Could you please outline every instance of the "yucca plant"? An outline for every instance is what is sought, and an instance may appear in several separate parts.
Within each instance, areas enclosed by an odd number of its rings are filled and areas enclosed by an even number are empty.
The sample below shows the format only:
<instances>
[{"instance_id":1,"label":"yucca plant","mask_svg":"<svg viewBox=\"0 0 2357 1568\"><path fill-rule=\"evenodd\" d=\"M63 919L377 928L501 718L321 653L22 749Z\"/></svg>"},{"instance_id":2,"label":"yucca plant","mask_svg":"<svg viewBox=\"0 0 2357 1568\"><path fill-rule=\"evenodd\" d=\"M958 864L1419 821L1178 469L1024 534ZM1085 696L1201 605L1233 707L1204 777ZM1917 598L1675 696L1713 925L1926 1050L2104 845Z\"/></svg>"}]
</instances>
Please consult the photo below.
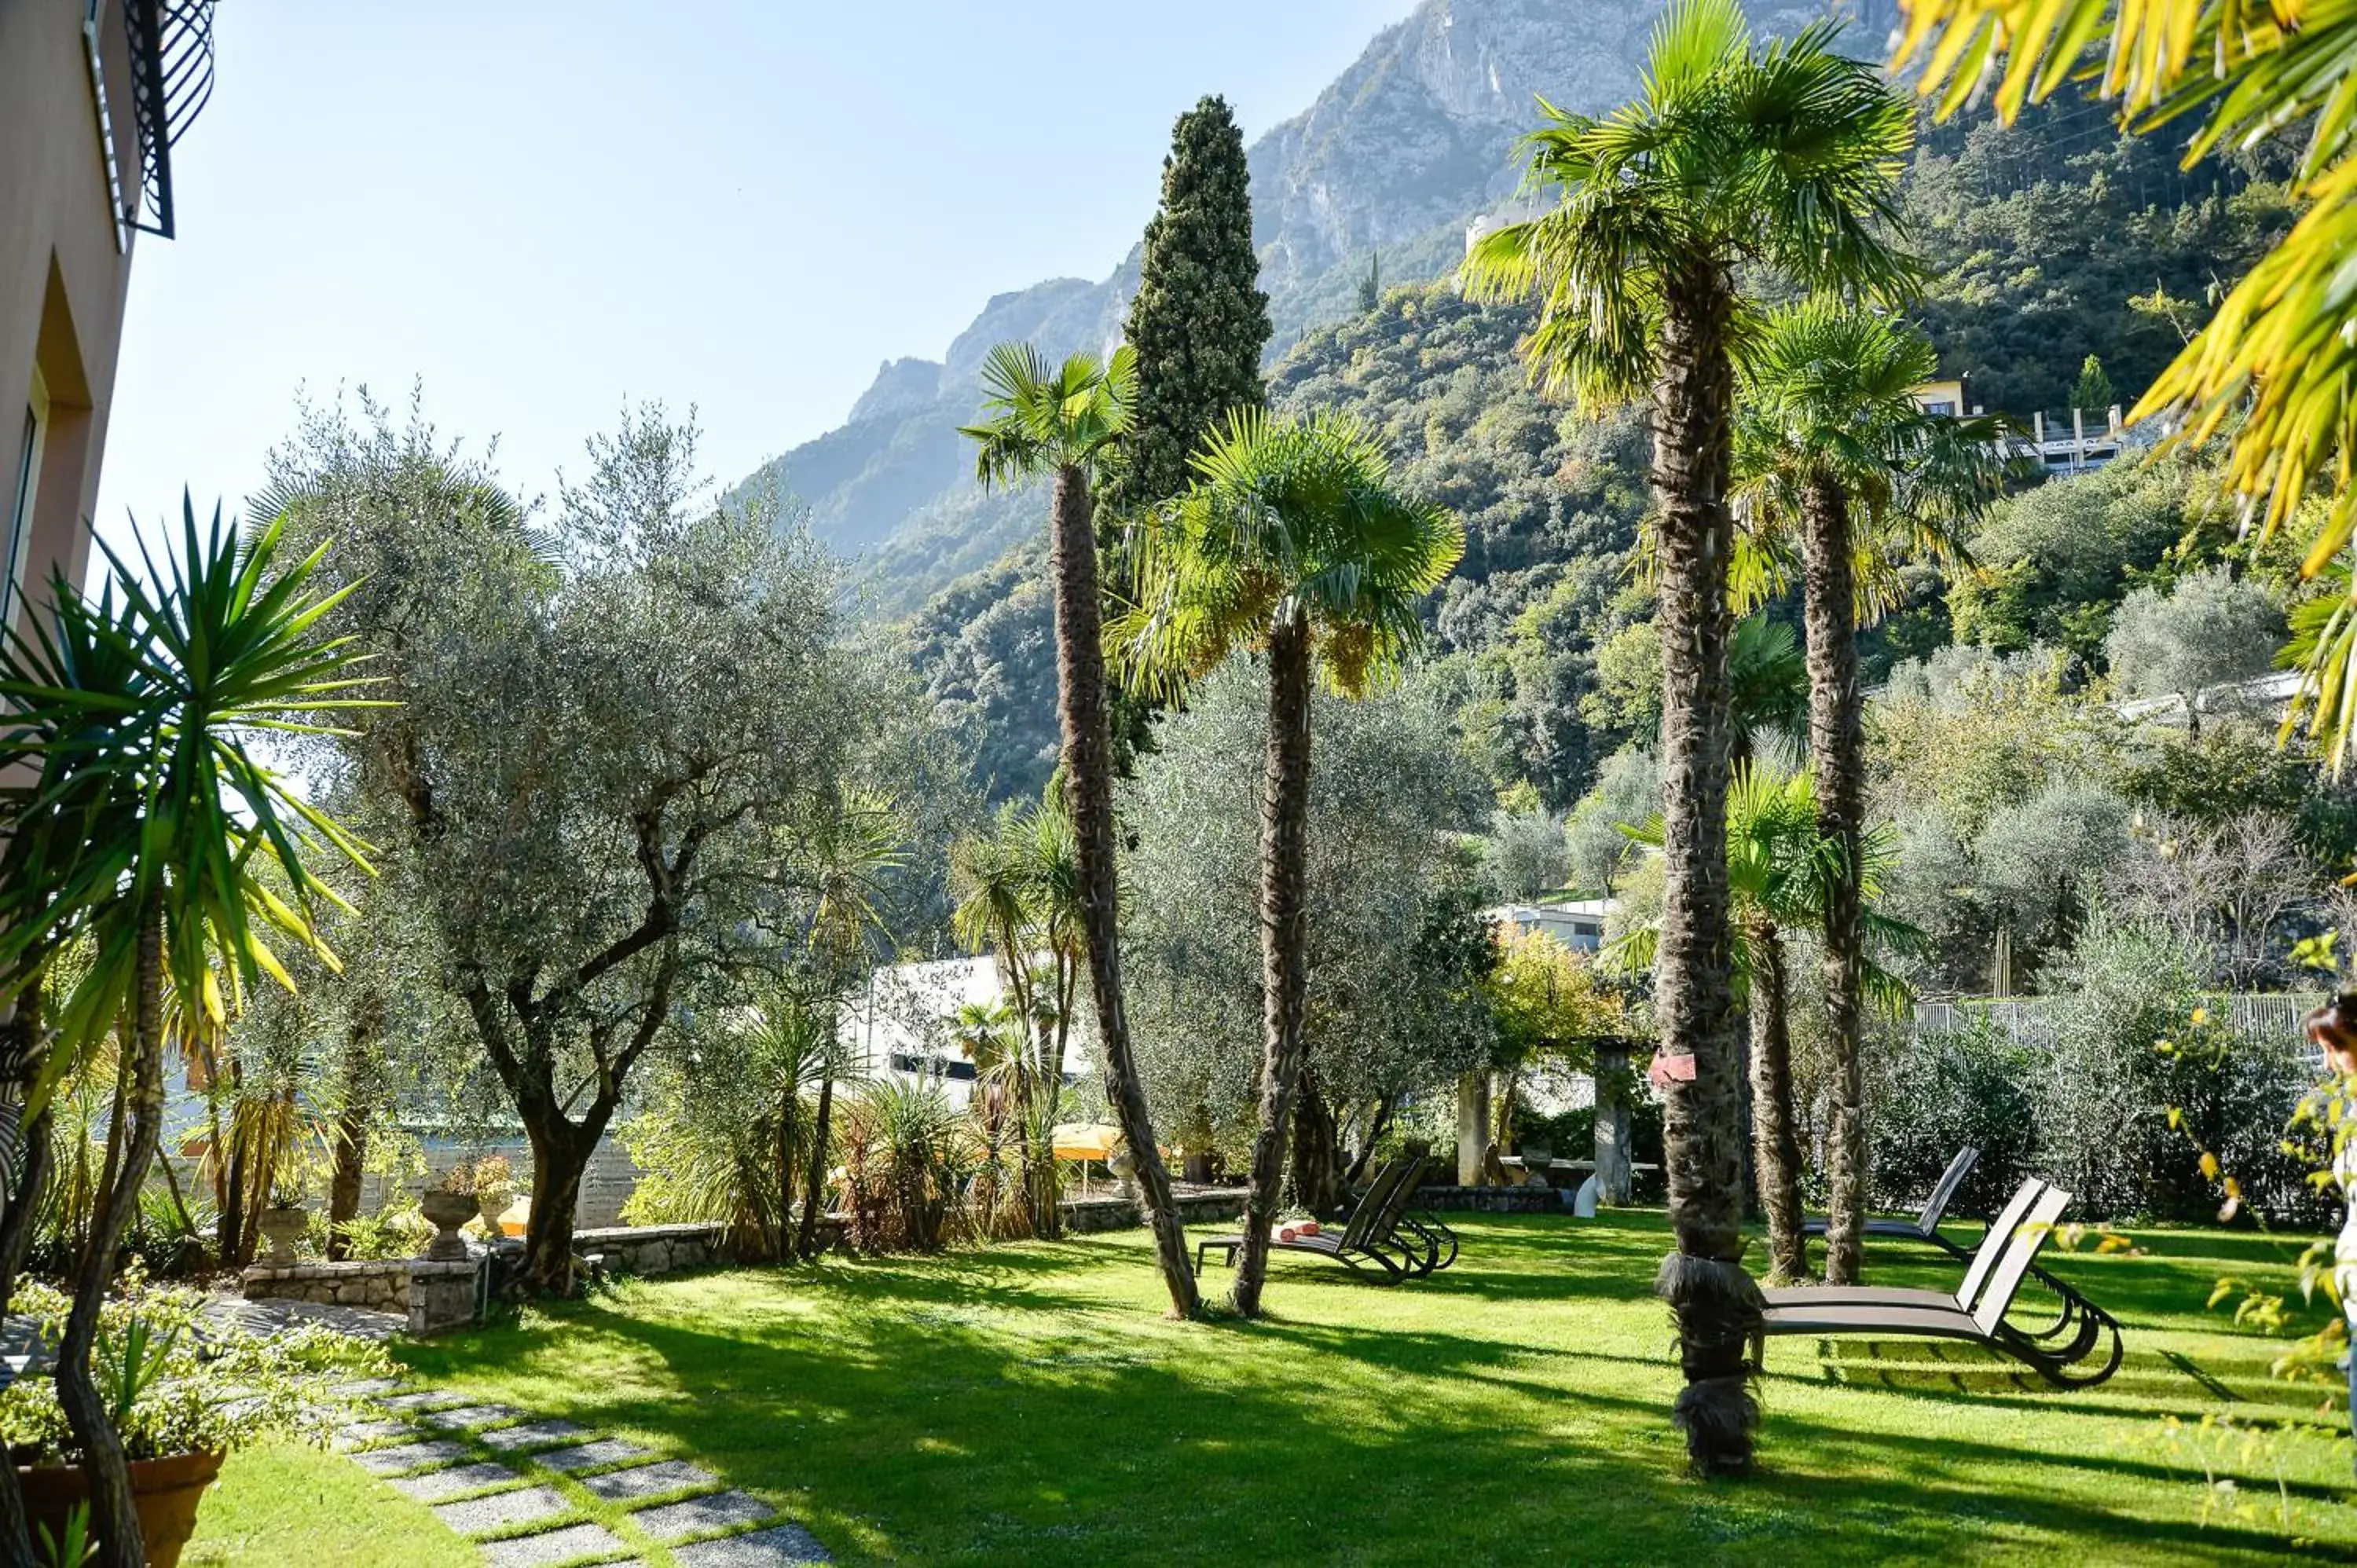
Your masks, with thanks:
<instances>
[{"instance_id":1,"label":"yucca plant","mask_svg":"<svg viewBox=\"0 0 2357 1568\"><path fill-rule=\"evenodd\" d=\"M266 731L316 731L317 716L359 702L350 650L313 632L339 596L312 598L306 586L321 556L282 562L275 527L249 541L216 514L205 531L186 500L179 552L159 563L142 548L138 569L107 550L110 580L93 601L59 575L46 614L0 654L0 692L12 705L0 723L0 765L14 780L0 794L8 843L0 856L0 985L23 995L63 945L87 943L88 962L43 1004L49 1046L24 1095L27 1112L39 1116L60 1079L113 1034L122 1045L114 1084L124 1131L76 1271L71 1309L57 1348L57 1391L89 1475L101 1560L109 1568L136 1568L145 1560L123 1450L91 1377L91 1356L118 1242L132 1217L161 1134L166 1009L219 1026L244 985L264 974L291 987L273 939L327 954L310 911L334 896L310 870L322 854L366 868L362 846L252 753L252 741Z\"/></svg>"}]
</instances>

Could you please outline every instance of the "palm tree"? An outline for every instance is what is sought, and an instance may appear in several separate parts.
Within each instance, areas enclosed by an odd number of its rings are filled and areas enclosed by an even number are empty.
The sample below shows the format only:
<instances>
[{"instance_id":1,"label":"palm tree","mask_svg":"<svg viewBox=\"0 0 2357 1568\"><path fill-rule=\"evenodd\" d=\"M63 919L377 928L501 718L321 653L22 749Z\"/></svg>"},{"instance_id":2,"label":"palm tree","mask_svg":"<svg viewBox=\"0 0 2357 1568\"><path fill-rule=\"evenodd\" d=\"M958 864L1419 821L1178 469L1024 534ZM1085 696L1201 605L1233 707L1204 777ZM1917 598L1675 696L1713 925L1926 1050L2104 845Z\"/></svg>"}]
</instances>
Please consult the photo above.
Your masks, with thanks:
<instances>
[{"instance_id":1,"label":"palm tree","mask_svg":"<svg viewBox=\"0 0 2357 1568\"><path fill-rule=\"evenodd\" d=\"M1858 623L1888 607L1890 552L1909 545L1950 561L1962 558L1961 532L2000 494L2007 469L2004 421L1925 413L1911 392L1937 371L1937 354L1927 337L1908 324L1821 295L1770 314L1742 356L1742 409L1736 443L1736 500L1771 554L1796 538L1802 558L1817 823L1835 859L1822 917L1824 986L1834 1070L1829 1144L1826 1279L1836 1284L1856 1283L1862 1260L1867 1164L1859 1025L1865 958L1861 910L1865 752L1857 644Z\"/></svg>"},{"instance_id":2,"label":"palm tree","mask_svg":"<svg viewBox=\"0 0 2357 1568\"><path fill-rule=\"evenodd\" d=\"M1738 267L1805 286L1896 292L1910 285L1916 268L1887 242L1900 170L1914 139L1912 113L1870 67L1833 52L1834 27L1820 24L1784 42L1756 44L1735 0L1677 0L1657 23L1639 97L1602 120L1543 107L1548 124L1528 137L1528 187L1560 193L1551 211L1486 236L1466 260L1465 281L1477 299L1540 295L1540 322L1526 346L1536 379L1594 405L1651 395L1664 687L1663 737L1667 891L1656 993L1663 1051L1693 1056L1695 1074L1670 1094L1666 1142L1676 1252L1665 1261L1658 1284L1677 1313L1686 1384L1674 1409L1695 1465L1707 1474L1747 1469L1758 1415L1747 1352L1760 1298L1741 1264L1740 1129L1725 848L1727 745L1731 432Z\"/></svg>"},{"instance_id":3,"label":"palm tree","mask_svg":"<svg viewBox=\"0 0 2357 1568\"><path fill-rule=\"evenodd\" d=\"M219 1030L244 986L263 973L293 989L267 932L333 961L313 925L312 908L333 896L311 874L306 861L324 850L365 867L360 844L253 757L247 746L263 730L309 730L309 714L350 704L347 649L311 633L339 596L307 601L306 584L321 557L280 562L274 526L245 546L235 525L201 533L186 502L181 555L136 572L108 552L113 579L93 603L60 575L52 581L50 623L0 652L0 692L12 704L0 730L0 763L14 781L0 795L8 840L0 860L0 973L13 996L38 983L48 958L70 941L85 945L89 963L42 1012L51 1039L23 1100L34 1121L64 1074L116 1037L119 1153L77 1263L71 1311L56 1352L58 1399L84 1457L102 1564L135 1568L146 1562L123 1447L92 1376L91 1351L119 1245L158 1144L164 1103L162 1058L168 1014L183 1031ZM17 1540L8 1557L31 1562L29 1543Z\"/></svg>"},{"instance_id":4,"label":"palm tree","mask_svg":"<svg viewBox=\"0 0 2357 1568\"><path fill-rule=\"evenodd\" d=\"M1022 1047L1008 1064L1023 1130L1028 1217L1034 1235L1051 1238L1060 1233L1060 1185L1050 1133L1063 1079L1066 1046L1079 974L1085 960L1080 908L1078 867L1071 819L1052 779L1039 806L1007 802L988 832L962 838L952 850L952 885L960 899L952 916L952 933L972 950L995 950L1009 1020Z\"/></svg>"},{"instance_id":5,"label":"palm tree","mask_svg":"<svg viewBox=\"0 0 2357 1568\"><path fill-rule=\"evenodd\" d=\"M1771 1279L1790 1282L1805 1276L1807 1269L1800 1187L1802 1164L1791 1062L1787 931L1821 923L1841 868L1839 843L1823 832L1810 773L1783 772L1755 764L1736 769L1727 798L1727 875L1737 931L1735 987L1750 1024L1753 1156L1769 1232ZM1660 929L1655 921L1633 929L1610 949L1609 962L1627 972L1641 972L1652 965ZM1878 893L1877 877L1896 851L1888 826L1862 838L1863 897L1869 906ZM1902 1010L1910 995L1904 982L1864 958L1860 970L1866 993L1889 1011ZM1918 935L1912 928L1867 908L1861 918L1867 931L1886 946L1912 941ZM1658 849L1664 836L1659 814L1622 830L1635 842Z\"/></svg>"},{"instance_id":6,"label":"palm tree","mask_svg":"<svg viewBox=\"0 0 2357 1568\"><path fill-rule=\"evenodd\" d=\"M2196 446L2222 432L2232 436L2226 478L2261 518L2260 543L2287 525L2301 530L2307 576L2346 566L2357 532L2357 489L2345 483L2346 467L2357 446L2357 343L2349 333L2345 258L2357 252L2357 130L2348 111L2357 82L2357 17L2341 7L2209 5L2198 0L2070 0L2035 7L2016 0L1910 0L1900 61L1922 61L1918 85L1951 114L1987 82L1996 110L2007 120L2070 81L2118 102L2122 124L2143 133L2197 112L2206 117L2187 142L2187 162L2298 127L2308 141L2294 187L2301 214L2286 236L2220 301L2213 316L2130 411L2129 420L2166 419L2175 440ZM2324 741L2336 773L2345 765L2357 714L2357 595L2338 574L2339 602L2283 655L2304 673L2291 713ZM2305 505L2329 471L2328 504Z\"/></svg>"},{"instance_id":7,"label":"palm tree","mask_svg":"<svg viewBox=\"0 0 2357 1568\"><path fill-rule=\"evenodd\" d=\"M1344 695L1359 695L1389 675L1422 636L1421 605L1462 556L1463 526L1441 508L1408 499L1393 487L1387 459L1372 431L1334 415L1291 423L1250 408L1237 410L1192 462L1200 478L1186 496L1156 515L1136 544L1138 604L1112 628L1121 667L1135 686L1160 693L1209 671L1242 646L1265 651L1269 673L1269 715L1261 840L1261 922L1264 964L1265 1057L1244 1224L1231 1305L1243 1316L1257 1315L1283 1171L1285 1141L1306 1050L1308 820L1313 674Z\"/></svg>"},{"instance_id":8,"label":"palm tree","mask_svg":"<svg viewBox=\"0 0 2357 1568\"><path fill-rule=\"evenodd\" d=\"M1053 371L1029 345L1001 344L991 351L984 370L985 424L962 430L977 444L977 477L985 486L1044 475L1051 477L1050 564L1055 613L1063 771L1072 827L1081 914L1109 1097L1129 1148L1175 1317L1194 1317L1199 1300L1183 1233L1131 1047L1119 966L1117 869L1101 605L1090 486L1097 468L1125 431L1135 388L1135 358L1125 346L1105 364L1076 353Z\"/></svg>"},{"instance_id":9,"label":"palm tree","mask_svg":"<svg viewBox=\"0 0 2357 1568\"><path fill-rule=\"evenodd\" d=\"M888 798L858 789L842 792L810 836L804 849L815 875L814 901L805 948L816 974L822 1012L818 1065L819 1090L796 1252L805 1260L816 1256L831 1136L834 1089L839 1058L843 997L871 970L876 939L889 939L878 905L879 882L904 864L905 824L895 803Z\"/></svg>"}]
</instances>

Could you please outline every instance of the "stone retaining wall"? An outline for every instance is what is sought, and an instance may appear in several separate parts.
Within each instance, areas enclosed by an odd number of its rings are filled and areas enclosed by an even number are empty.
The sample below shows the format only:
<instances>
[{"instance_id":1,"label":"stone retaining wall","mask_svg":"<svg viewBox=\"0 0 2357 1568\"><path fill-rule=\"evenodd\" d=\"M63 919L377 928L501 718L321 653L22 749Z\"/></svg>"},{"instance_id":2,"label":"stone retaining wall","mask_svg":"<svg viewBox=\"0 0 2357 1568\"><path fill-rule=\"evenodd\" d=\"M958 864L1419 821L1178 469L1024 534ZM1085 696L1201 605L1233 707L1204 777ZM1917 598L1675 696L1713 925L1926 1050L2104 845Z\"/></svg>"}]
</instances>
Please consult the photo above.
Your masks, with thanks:
<instances>
[{"instance_id":1,"label":"stone retaining wall","mask_svg":"<svg viewBox=\"0 0 2357 1568\"><path fill-rule=\"evenodd\" d=\"M608 1271L633 1275L651 1275L731 1261L725 1240L726 1226L717 1222L644 1227L612 1227L576 1230L574 1251L584 1257L602 1256Z\"/></svg>"},{"instance_id":2,"label":"stone retaining wall","mask_svg":"<svg viewBox=\"0 0 2357 1568\"><path fill-rule=\"evenodd\" d=\"M434 1262L412 1259L248 1266L241 1275L242 1293L248 1300L285 1299L348 1306L407 1316L411 1333L421 1337L471 1322L474 1311L476 1262Z\"/></svg>"},{"instance_id":3,"label":"stone retaining wall","mask_svg":"<svg viewBox=\"0 0 2357 1568\"><path fill-rule=\"evenodd\" d=\"M1086 1234L1130 1228L1145 1223L1137 1200L1117 1196L1065 1199L1061 1205L1067 1233ZM1205 1190L1177 1195L1175 1200L1182 1224L1207 1224L1240 1219L1243 1212L1246 1194L1243 1188Z\"/></svg>"},{"instance_id":4,"label":"stone retaining wall","mask_svg":"<svg viewBox=\"0 0 2357 1568\"><path fill-rule=\"evenodd\" d=\"M1417 1188L1416 1207L1436 1211L1458 1211L1503 1213L1563 1212L1567 1208L1571 1189L1544 1187L1505 1187L1427 1186Z\"/></svg>"}]
</instances>

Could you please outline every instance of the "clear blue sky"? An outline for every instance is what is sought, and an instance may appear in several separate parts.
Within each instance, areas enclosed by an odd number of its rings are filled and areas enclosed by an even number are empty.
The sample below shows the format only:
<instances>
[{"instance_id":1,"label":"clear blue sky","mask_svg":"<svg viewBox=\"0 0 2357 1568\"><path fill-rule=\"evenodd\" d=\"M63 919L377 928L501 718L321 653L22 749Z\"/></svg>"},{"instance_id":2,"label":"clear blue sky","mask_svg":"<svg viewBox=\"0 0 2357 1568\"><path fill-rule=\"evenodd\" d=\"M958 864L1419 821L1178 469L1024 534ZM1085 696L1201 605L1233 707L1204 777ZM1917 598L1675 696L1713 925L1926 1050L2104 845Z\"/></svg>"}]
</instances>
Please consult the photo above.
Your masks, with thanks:
<instances>
[{"instance_id":1,"label":"clear blue sky","mask_svg":"<svg viewBox=\"0 0 2357 1568\"><path fill-rule=\"evenodd\" d=\"M1208 91L1226 93L1251 135L1296 113L1413 0L1048 0L665 5L229 0L219 7L216 96L175 155L179 238L139 242L99 513L102 529L119 537L127 509L150 524L189 486L202 507L253 488L265 450L291 427L295 392L361 385L396 402L422 377L429 413L447 434L500 438L500 467L511 484L539 493L630 398L699 406L707 469L722 479L838 423L885 357L939 354L989 295L1059 274L1102 277L1135 241L1154 203L1172 117Z\"/></svg>"}]
</instances>

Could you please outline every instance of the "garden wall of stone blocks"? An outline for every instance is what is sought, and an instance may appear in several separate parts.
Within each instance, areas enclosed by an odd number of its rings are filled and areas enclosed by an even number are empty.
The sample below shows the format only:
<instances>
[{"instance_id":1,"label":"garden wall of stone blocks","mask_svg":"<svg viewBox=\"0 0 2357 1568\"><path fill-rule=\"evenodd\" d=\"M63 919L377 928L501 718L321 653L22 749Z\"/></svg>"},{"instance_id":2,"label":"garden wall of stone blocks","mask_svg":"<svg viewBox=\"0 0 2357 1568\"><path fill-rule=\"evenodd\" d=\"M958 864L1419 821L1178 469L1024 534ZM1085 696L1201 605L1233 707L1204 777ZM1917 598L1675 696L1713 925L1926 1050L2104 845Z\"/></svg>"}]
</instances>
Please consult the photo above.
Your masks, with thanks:
<instances>
[{"instance_id":1,"label":"garden wall of stone blocks","mask_svg":"<svg viewBox=\"0 0 2357 1568\"><path fill-rule=\"evenodd\" d=\"M1544 1186L1488 1187L1426 1186L1417 1188L1416 1206L1428 1210L1502 1213L1564 1212L1572 1195L1571 1189Z\"/></svg>"},{"instance_id":2,"label":"garden wall of stone blocks","mask_svg":"<svg viewBox=\"0 0 2357 1568\"><path fill-rule=\"evenodd\" d=\"M651 1275L733 1261L725 1241L726 1226L714 1223L633 1227L611 1227L576 1230L574 1251L582 1257L602 1257L608 1271L632 1275Z\"/></svg>"},{"instance_id":3,"label":"garden wall of stone blocks","mask_svg":"<svg viewBox=\"0 0 2357 1568\"><path fill-rule=\"evenodd\" d=\"M1146 1222L1135 1199L1113 1196L1065 1199L1062 1205L1065 1227L1070 1234L1086 1234L1136 1227ZM1183 1224L1206 1224L1235 1219L1243 1216L1246 1194L1243 1188L1178 1194L1174 1199Z\"/></svg>"}]
</instances>

